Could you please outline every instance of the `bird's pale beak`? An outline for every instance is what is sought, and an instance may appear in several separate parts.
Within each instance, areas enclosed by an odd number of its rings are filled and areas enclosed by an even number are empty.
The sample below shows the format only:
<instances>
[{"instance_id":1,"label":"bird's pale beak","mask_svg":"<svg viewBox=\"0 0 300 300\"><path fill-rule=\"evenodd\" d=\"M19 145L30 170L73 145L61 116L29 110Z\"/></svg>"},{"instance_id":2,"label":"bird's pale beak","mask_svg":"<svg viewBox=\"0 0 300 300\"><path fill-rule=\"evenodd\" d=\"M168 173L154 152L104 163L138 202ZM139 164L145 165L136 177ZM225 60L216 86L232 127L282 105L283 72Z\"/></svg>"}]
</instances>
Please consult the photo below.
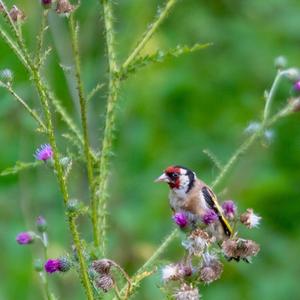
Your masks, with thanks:
<instances>
[{"instance_id":1,"label":"bird's pale beak","mask_svg":"<svg viewBox=\"0 0 300 300\"><path fill-rule=\"evenodd\" d=\"M169 178L168 177L164 172L162 175L157 178L154 182L158 183L159 182L168 182L166 183L170 182Z\"/></svg>"}]
</instances>

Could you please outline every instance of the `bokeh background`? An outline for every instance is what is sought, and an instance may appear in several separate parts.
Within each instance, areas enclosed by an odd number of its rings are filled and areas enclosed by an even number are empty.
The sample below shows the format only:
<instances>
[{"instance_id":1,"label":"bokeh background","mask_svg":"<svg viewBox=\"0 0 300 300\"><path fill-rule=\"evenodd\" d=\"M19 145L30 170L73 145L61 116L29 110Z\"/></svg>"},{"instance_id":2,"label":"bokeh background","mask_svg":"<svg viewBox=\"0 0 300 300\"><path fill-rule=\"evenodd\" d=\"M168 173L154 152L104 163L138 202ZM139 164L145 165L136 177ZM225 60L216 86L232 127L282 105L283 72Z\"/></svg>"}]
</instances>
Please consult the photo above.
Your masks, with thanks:
<instances>
[{"instance_id":1,"label":"bokeh background","mask_svg":"<svg viewBox=\"0 0 300 300\"><path fill-rule=\"evenodd\" d=\"M300 24L299 0L200 1L186 0L180 2L145 48L145 53L172 48L179 44L191 45L197 42L213 42L210 48L145 68L134 75L122 87L118 115L118 127L111 170L108 240L110 257L121 263L131 275L152 253L173 227L167 199L167 186L152 184L154 180L168 164L181 164L191 168L209 184L219 172L202 151L209 148L224 163L245 138L244 130L250 122L260 120L264 103L263 92L270 87L275 74L274 58L281 54L287 57L290 66L299 66ZM276 124L272 142L261 141L251 148L217 190L224 199L235 199L241 212L251 206L263 217L261 228L243 232L246 237L256 240L261 246L261 252L251 265L243 263L226 263L222 279L201 289L202 299L264 299L268 300L300 299L299 277L300 273L299 255L300 247L300 188L299 157L300 141L299 115L295 114ZM61 196L51 170L43 167L0 179L0 240L1 250L0 299L42 299L40 284L31 262L41 254L38 246L21 247L16 244L15 237L18 232L34 228L34 221L37 215L44 215L49 222L50 254L54 257L70 251L70 237L65 221ZM0 89L0 114L0 171L12 165L17 161L32 162L35 148L48 141L34 130L36 126L6 90ZM81 25L80 39L84 80L87 92L98 82L107 82L107 70L103 26L97 1L85 0L77 12ZM46 43L54 45L46 67L45 74L57 96L79 124L78 107L72 73L63 71L60 65L67 67L72 66L67 26L64 18L59 18L53 13L50 17L50 27ZM123 61L155 14L161 1L115 0L115 23L118 59ZM14 87L28 102L40 112L39 102L23 68L5 44L1 42L0 69L9 68L15 73ZM106 91L105 87L89 104L89 114L92 142L95 148L99 146L102 133ZM25 10L28 17L24 27L24 34L31 49L35 48L36 36L41 10L38 1L10 1L8 5L16 4ZM84 299L84 295L75 274L50 277L51 286L60 299ZM70 184L71 196L87 202L86 174L82 165L76 163ZM164 299L159 287L160 280L159 273L144 281L136 299ZM163 262L179 260L183 252L178 238L167 249L161 258ZM291 82L282 82L274 107L275 111L284 105L291 90ZM60 151L65 153L72 148L62 136L66 129L58 117L56 123ZM85 219L81 219L81 229L87 239L91 238L90 223Z\"/></svg>"}]
</instances>

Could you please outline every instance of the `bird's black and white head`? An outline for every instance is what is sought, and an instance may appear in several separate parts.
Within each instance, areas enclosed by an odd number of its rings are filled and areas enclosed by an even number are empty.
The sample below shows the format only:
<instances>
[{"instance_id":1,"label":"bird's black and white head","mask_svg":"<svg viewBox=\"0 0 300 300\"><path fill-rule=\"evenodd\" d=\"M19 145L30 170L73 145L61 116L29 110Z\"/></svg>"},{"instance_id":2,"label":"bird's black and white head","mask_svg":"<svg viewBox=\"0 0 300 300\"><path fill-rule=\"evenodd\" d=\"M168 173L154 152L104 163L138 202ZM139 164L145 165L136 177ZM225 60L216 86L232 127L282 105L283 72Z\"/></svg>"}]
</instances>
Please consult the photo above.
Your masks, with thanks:
<instances>
[{"instance_id":1,"label":"bird's black and white head","mask_svg":"<svg viewBox=\"0 0 300 300\"><path fill-rule=\"evenodd\" d=\"M185 167L179 166L175 165L177 166L171 166L167 168L166 169L163 174L156 179L155 182L166 182L172 190L176 193L181 194L185 194L189 192L193 186L195 181L196 176L194 172Z\"/></svg>"}]
</instances>

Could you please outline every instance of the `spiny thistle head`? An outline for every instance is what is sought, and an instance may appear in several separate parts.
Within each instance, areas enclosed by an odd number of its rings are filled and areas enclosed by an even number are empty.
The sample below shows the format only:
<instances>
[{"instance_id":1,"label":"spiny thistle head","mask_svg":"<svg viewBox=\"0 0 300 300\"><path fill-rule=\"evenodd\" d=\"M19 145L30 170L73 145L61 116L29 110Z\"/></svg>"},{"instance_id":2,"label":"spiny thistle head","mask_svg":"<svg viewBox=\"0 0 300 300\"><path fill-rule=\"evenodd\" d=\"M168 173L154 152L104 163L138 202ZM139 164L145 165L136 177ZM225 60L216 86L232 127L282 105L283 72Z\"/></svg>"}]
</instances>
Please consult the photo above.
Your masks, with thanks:
<instances>
[{"instance_id":1,"label":"spiny thistle head","mask_svg":"<svg viewBox=\"0 0 300 300\"><path fill-rule=\"evenodd\" d=\"M47 273L63 272L67 272L71 268L71 264L67 257L61 257L63 258L55 259L48 259L44 265L44 268Z\"/></svg>"},{"instance_id":2,"label":"spiny thistle head","mask_svg":"<svg viewBox=\"0 0 300 300\"><path fill-rule=\"evenodd\" d=\"M51 160L53 157L53 152L52 147L48 144L43 144L36 150L35 155L34 155L37 160L44 161Z\"/></svg>"},{"instance_id":3,"label":"spiny thistle head","mask_svg":"<svg viewBox=\"0 0 300 300\"><path fill-rule=\"evenodd\" d=\"M34 235L30 232L22 232L18 234L16 238L17 243L21 245L26 245L32 243L34 240Z\"/></svg>"},{"instance_id":4,"label":"spiny thistle head","mask_svg":"<svg viewBox=\"0 0 300 300\"><path fill-rule=\"evenodd\" d=\"M59 271L61 272L65 272L69 271L71 267L71 263L69 259L67 258L69 257L64 257L66 256L59 258Z\"/></svg>"}]
</instances>

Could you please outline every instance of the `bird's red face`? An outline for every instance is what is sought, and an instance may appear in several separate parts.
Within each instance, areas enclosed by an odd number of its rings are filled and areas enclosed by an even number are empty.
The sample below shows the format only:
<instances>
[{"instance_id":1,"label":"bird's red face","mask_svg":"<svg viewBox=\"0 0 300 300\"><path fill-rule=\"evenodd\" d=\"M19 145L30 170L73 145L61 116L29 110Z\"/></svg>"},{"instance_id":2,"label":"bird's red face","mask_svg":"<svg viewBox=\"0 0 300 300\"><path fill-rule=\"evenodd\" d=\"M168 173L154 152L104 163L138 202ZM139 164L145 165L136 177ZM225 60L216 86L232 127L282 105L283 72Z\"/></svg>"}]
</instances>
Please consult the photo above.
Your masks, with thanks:
<instances>
[{"instance_id":1,"label":"bird's red face","mask_svg":"<svg viewBox=\"0 0 300 300\"><path fill-rule=\"evenodd\" d=\"M167 182L171 189L175 188L178 189L180 186L180 178L182 174L182 168L175 166L171 166L167 168L166 169L163 174L156 179L155 182Z\"/></svg>"}]
</instances>

